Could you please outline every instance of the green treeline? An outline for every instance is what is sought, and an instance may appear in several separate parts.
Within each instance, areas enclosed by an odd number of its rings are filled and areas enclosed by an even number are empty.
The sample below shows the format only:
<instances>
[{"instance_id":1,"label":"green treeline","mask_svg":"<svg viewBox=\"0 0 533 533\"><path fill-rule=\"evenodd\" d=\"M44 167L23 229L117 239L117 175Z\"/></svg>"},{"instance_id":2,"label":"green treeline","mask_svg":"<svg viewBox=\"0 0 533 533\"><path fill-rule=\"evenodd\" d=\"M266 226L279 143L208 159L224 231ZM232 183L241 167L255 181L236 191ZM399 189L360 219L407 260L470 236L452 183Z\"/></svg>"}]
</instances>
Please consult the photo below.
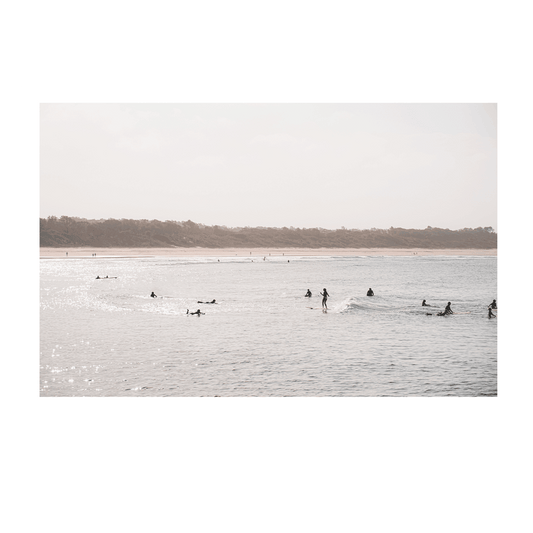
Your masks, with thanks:
<instances>
[{"instance_id":1,"label":"green treeline","mask_svg":"<svg viewBox=\"0 0 533 533\"><path fill-rule=\"evenodd\" d=\"M493 249L497 248L497 235L491 227L455 230L428 227L423 230L398 228L361 230L347 229L328 230L320 228L267 228L263 227L228 228L224 226L207 226L190 221L184 222L168 221L120 219L92 220L64 216L40 218L40 247L163 247L250 248L254 247L277 248L288 247L313 248L454 248Z\"/></svg>"}]
</instances>

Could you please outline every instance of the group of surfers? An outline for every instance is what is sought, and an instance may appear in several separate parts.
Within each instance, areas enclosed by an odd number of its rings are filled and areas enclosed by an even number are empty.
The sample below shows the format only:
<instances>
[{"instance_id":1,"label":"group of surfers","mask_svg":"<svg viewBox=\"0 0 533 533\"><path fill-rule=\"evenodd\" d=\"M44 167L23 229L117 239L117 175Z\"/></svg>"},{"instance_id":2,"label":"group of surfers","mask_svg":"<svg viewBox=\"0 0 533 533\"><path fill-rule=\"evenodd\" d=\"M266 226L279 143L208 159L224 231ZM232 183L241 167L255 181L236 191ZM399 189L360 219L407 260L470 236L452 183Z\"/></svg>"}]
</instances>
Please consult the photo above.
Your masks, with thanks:
<instances>
[{"instance_id":1,"label":"group of surfers","mask_svg":"<svg viewBox=\"0 0 533 533\"><path fill-rule=\"evenodd\" d=\"M444 316L454 314L451 308L451 302L448 302L443 312L436 313L437 316ZM494 299L488 307L488 318L496 318L497 315L493 314L492 310L497 308L496 300ZM325 287L321 293L319 294L323 296L322 303L322 308L327 311L327 300L329 295ZM373 288L369 288L367 292L367 296L374 296ZM424 307L434 307L428 304L427 304L425 298L421 305ZM312 297L312 292L308 289L304 297ZM432 315L432 313L426 313L426 315Z\"/></svg>"},{"instance_id":2,"label":"group of surfers","mask_svg":"<svg viewBox=\"0 0 533 533\"><path fill-rule=\"evenodd\" d=\"M491 311L497 308L496 298L488 305L488 319L498 317ZM437 316L443 316L451 314L454 314L451 308L451 301L446 306L444 311L437 313ZM422 301L422 306L427 307L434 307L426 303L426 299ZM426 313L426 315L432 315L432 313Z\"/></svg>"},{"instance_id":3,"label":"group of surfers","mask_svg":"<svg viewBox=\"0 0 533 533\"><path fill-rule=\"evenodd\" d=\"M323 310L327 311L327 300L330 296L325 287L322 292L318 293L322 296L322 306ZM436 313L437 316L444 316L454 314L451 308L451 302L448 302L443 312ZM488 307L488 319L498 316L491 312L493 309L497 309L496 299L494 299ZM204 314L199 309L194 312L190 312L187 308L186 315L195 315L199 316ZM215 304L217 303L215 299L211 301L199 301L196 303L207 304ZM434 307L426 302L425 298L421 305L424 307ZM370 287L367 292L367 296L375 296L373 291ZM312 297L312 292L308 289L304 297ZM150 296L157 299L157 295L152 291ZM426 315L432 315L432 313L426 313Z\"/></svg>"},{"instance_id":4,"label":"group of surfers","mask_svg":"<svg viewBox=\"0 0 533 533\"><path fill-rule=\"evenodd\" d=\"M202 313L200 309L194 312L189 312L189 309L186 310L186 315L196 315L198 316L203 315L206 313ZM197 301L197 303L204 304L217 304L216 300L214 299L211 301ZM157 296L153 290L149 297L156 298L157 298Z\"/></svg>"}]
</instances>

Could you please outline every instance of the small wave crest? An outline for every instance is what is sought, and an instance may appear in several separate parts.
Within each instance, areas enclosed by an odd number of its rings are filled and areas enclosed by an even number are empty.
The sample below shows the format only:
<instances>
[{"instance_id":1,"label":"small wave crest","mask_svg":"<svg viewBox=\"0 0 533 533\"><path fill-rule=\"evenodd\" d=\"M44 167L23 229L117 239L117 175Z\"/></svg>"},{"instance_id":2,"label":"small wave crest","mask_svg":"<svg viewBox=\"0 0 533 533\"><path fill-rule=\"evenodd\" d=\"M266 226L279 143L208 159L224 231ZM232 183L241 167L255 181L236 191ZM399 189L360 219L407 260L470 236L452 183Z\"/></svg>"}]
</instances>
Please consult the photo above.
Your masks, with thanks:
<instances>
[{"instance_id":1,"label":"small wave crest","mask_svg":"<svg viewBox=\"0 0 533 533\"><path fill-rule=\"evenodd\" d=\"M406 303L397 300L382 296L375 296L371 297L363 296L359 296L355 297L348 297L335 308L336 311L342 313L363 312L396 312L402 310L408 310L410 306Z\"/></svg>"}]
</instances>

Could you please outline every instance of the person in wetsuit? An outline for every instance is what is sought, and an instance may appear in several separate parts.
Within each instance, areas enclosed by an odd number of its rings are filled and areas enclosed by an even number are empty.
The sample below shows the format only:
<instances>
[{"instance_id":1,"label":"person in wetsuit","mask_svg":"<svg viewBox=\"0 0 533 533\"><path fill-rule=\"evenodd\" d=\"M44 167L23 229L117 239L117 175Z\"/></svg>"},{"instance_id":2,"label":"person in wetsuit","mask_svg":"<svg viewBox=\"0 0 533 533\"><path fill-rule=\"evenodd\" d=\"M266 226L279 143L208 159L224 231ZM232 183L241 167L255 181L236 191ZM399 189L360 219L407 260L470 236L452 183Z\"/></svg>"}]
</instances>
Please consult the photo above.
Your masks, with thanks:
<instances>
[{"instance_id":1,"label":"person in wetsuit","mask_svg":"<svg viewBox=\"0 0 533 533\"><path fill-rule=\"evenodd\" d=\"M312 294L310 290L308 289L306 294L305 297L312 297Z\"/></svg>"},{"instance_id":2,"label":"person in wetsuit","mask_svg":"<svg viewBox=\"0 0 533 533\"><path fill-rule=\"evenodd\" d=\"M453 312L451 309L451 302L447 302L449 303L447 304L444 311L436 314L438 315L436 316L443 316L451 314L453 314Z\"/></svg>"},{"instance_id":3,"label":"person in wetsuit","mask_svg":"<svg viewBox=\"0 0 533 533\"><path fill-rule=\"evenodd\" d=\"M322 307L326 309L327 311L327 298L330 296L327 291L325 287L323 290L323 293L319 293L323 296L322 303Z\"/></svg>"},{"instance_id":4,"label":"person in wetsuit","mask_svg":"<svg viewBox=\"0 0 533 533\"><path fill-rule=\"evenodd\" d=\"M197 301L197 303L206 304L216 304L216 300L214 299L210 302Z\"/></svg>"},{"instance_id":5,"label":"person in wetsuit","mask_svg":"<svg viewBox=\"0 0 533 533\"><path fill-rule=\"evenodd\" d=\"M201 313L200 309L199 309L195 312L189 313L189 311L187 308L187 313L185 314L190 315L196 315L198 316L203 315L206 313Z\"/></svg>"},{"instance_id":6,"label":"person in wetsuit","mask_svg":"<svg viewBox=\"0 0 533 533\"><path fill-rule=\"evenodd\" d=\"M445 308L444 313L447 314L453 314L453 311L451 309L451 302L448 302L447 306Z\"/></svg>"},{"instance_id":7,"label":"person in wetsuit","mask_svg":"<svg viewBox=\"0 0 533 533\"><path fill-rule=\"evenodd\" d=\"M495 319L496 317L496 315L492 313L492 309L489 305L488 312L488 317L489 319L494 317Z\"/></svg>"},{"instance_id":8,"label":"person in wetsuit","mask_svg":"<svg viewBox=\"0 0 533 533\"><path fill-rule=\"evenodd\" d=\"M152 292L150 296L153 298L157 298L157 294L156 296L155 294L152 290Z\"/></svg>"},{"instance_id":9,"label":"person in wetsuit","mask_svg":"<svg viewBox=\"0 0 533 533\"><path fill-rule=\"evenodd\" d=\"M423 300L421 305L424 306L429 306L426 302L425 298L424 300Z\"/></svg>"},{"instance_id":10,"label":"person in wetsuit","mask_svg":"<svg viewBox=\"0 0 533 533\"><path fill-rule=\"evenodd\" d=\"M495 298L491 304L489 304L489 308L492 309L497 309L497 306Z\"/></svg>"},{"instance_id":11,"label":"person in wetsuit","mask_svg":"<svg viewBox=\"0 0 533 533\"><path fill-rule=\"evenodd\" d=\"M372 289L370 287L369 290L367 292L367 296L374 296L374 293Z\"/></svg>"}]
</instances>

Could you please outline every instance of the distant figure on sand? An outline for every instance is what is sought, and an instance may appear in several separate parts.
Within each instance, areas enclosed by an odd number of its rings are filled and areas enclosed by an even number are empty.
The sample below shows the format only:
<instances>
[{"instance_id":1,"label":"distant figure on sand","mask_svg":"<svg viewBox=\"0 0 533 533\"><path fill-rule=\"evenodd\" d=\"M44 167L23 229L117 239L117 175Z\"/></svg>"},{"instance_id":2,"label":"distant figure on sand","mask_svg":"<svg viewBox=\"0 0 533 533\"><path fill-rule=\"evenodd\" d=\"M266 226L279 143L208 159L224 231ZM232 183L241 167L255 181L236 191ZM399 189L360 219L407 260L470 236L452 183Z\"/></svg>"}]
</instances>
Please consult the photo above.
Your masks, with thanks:
<instances>
[{"instance_id":1,"label":"distant figure on sand","mask_svg":"<svg viewBox=\"0 0 533 533\"><path fill-rule=\"evenodd\" d=\"M310 290L308 289L306 294L305 297L312 297L312 294Z\"/></svg>"},{"instance_id":2,"label":"distant figure on sand","mask_svg":"<svg viewBox=\"0 0 533 533\"><path fill-rule=\"evenodd\" d=\"M367 296L374 296L374 293L372 289L370 287L369 290L367 292Z\"/></svg>"},{"instance_id":3,"label":"distant figure on sand","mask_svg":"<svg viewBox=\"0 0 533 533\"><path fill-rule=\"evenodd\" d=\"M156 296L154 292L152 292L150 296L153 298L157 298L157 294Z\"/></svg>"},{"instance_id":4,"label":"distant figure on sand","mask_svg":"<svg viewBox=\"0 0 533 533\"><path fill-rule=\"evenodd\" d=\"M495 298L491 304L489 304L489 308L492 309L497 309L497 306Z\"/></svg>"},{"instance_id":5,"label":"distant figure on sand","mask_svg":"<svg viewBox=\"0 0 533 533\"><path fill-rule=\"evenodd\" d=\"M488 317L489 319L494 317L495 319L496 317L496 315L492 313L492 309L489 305L488 312Z\"/></svg>"},{"instance_id":6,"label":"distant figure on sand","mask_svg":"<svg viewBox=\"0 0 533 533\"><path fill-rule=\"evenodd\" d=\"M187 308L187 313L185 314L190 315L196 315L198 316L203 315L206 313L201 313L200 309L199 309L195 312L189 313L189 311Z\"/></svg>"},{"instance_id":7,"label":"distant figure on sand","mask_svg":"<svg viewBox=\"0 0 533 533\"><path fill-rule=\"evenodd\" d=\"M326 309L327 311L327 298L330 296L327 291L325 287L323 290L323 293L319 293L323 296L322 303L322 307Z\"/></svg>"}]
</instances>

